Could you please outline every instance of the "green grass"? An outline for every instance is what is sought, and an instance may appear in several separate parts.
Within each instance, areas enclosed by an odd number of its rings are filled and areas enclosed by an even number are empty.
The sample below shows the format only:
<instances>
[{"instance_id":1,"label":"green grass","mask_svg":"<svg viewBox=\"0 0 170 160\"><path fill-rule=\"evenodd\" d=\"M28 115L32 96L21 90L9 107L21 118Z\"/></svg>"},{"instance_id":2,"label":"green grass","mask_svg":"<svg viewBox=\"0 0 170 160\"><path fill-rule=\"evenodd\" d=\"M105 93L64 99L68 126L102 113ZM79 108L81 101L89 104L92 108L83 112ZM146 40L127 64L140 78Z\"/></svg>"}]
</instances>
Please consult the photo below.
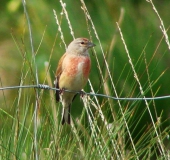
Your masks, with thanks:
<instances>
[{"instance_id":1,"label":"green grass","mask_svg":"<svg viewBox=\"0 0 170 160\"><path fill-rule=\"evenodd\" d=\"M31 85L37 83L46 84L52 87L54 78L55 69L59 58L65 50L65 45L75 37L83 36L90 37L97 46L91 51L92 69L89 81L84 91L99 93L109 95L116 97L151 97L167 95L169 90L169 49L168 38L166 42L164 37L168 36L168 32L163 34L159 28L161 24L162 18L166 17L164 11L160 10L161 16L158 18L152 3L140 3L135 10L131 3L121 2L117 3L101 2L103 8L94 1L85 4L83 0L75 2L76 8L73 10L71 2L66 2L65 12L62 7L62 1L47 6L46 2L41 2L41 8L36 1L27 2L27 11L30 23L27 18L20 14L21 20L19 29L12 31L12 37L15 48L11 46L4 49L2 53L11 50L10 55L2 55L6 63L2 62L0 65L0 78L1 86ZM114 100L107 98L92 96L85 96L82 100L76 99L72 106L72 125L61 125L61 115L62 105L55 102L54 91L40 89L30 88L28 89L2 90L0 97L0 159L4 160L9 159L19 159L23 160L32 159L40 159L44 160L59 159L65 160L74 159L121 159L129 160L140 159L156 159L160 160L169 159L169 120L168 116L169 112L169 99L148 101L140 100L129 101L127 100ZM120 14L117 10L112 11L112 6L123 7ZM151 21L147 15L153 16L155 21ZM141 7L145 7L146 12L141 12ZM4 41L4 46L11 43ZM60 12L68 13L68 17ZM9 64L9 58L11 54L12 59ZM57 30L60 24L62 30ZM116 20L112 20L113 13ZM30 46L30 39L34 41ZM53 8L56 12L56 15L53 14ZM56 17L59 22L55 24ZM164 26L168 26L166 20ZM169 5L164 4L164 8ZM30 25L32 30L27 27ZM7 76L8 81L4 80ZM111 23L114 21L120 23ZM154 4L158 7L158 3ZM23 5L19 6L23 9ZM74 31L74 34L69 32ZM31 51L34 50L35 54Z\"/></svg>"}]
</instances>

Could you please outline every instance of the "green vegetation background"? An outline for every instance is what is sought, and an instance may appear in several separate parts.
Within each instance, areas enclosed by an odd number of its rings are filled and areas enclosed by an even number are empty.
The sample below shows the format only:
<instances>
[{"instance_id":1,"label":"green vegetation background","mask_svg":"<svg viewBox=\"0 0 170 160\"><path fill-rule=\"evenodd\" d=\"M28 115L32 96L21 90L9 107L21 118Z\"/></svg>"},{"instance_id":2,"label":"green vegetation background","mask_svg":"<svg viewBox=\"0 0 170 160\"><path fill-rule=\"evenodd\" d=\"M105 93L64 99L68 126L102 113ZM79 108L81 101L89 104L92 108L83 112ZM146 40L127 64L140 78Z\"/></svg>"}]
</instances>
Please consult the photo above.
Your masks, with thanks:
<instances>
[{"instance_id":1,"label":"green vegetation background","mask_svg":"<svg viewBox=\"0 0 170 160\"><path fill-rule=\"evenodd\" d=\"M148 67L150 74L150 81L153 82L159 79L157 83L152 88L155 96L164 96L170 94L170 53L164 39L161 41L163 35L159 27L161 23L149 3L143 0L133 0L129 1L125 0L86 0L85 2L93 21L102 44L106 56L111 53L109 60L109 66L119 97L137 97L140 95L139 88L135 84L135 80L124 49L116 24L119 18L121 7L125 12L121 27L128 49L134 63L143 87L146 89L148 88L148 80L146 74L146 68L145 59L140 57L145 51L147 63L151 62ZM22 56L17 47L18 45L26 50L31 56L30 41L29 43L28 27L23 10L22 2L18 0L7 0L0 3L0 15L1 19L0 26L0 80L1 86L12 86L19 85L21 76ZM31 0L27 2L27 7L31 22L35 50L38 50L36 58L40 83L44 83L45 71L44 62L49 61L51 78L54 79L54 75L57 64L60 57L65 52L65 48L60 38L54 16L53 9L55 9L58 17L63 10L58 0L51 1L35 0ZM82 10L80 1L76 1L66 0L66 6L73 29L76 37L85 37L89 38L85 16ZM152 107L151 108L155 122L158 120L155 118L161 116L163 124L162 127L165 128L170 125L169 119L170 115L170 99L155 100L156 108ZM14 113L15 105L15 100L18 95L16 90L8 90L0 93L0 107L10 114ZM153 1L167 29L170 24L170 1L166 0L162 1L158 0ZM102 87L100 75L97 66L94 56L91 54L92 62L92 67L90 79L96 91L104 94ZM67 21L63 16L61 25L65 40L67 45L72 39ZM144 124L147 127L151 123L149 115L146 111L134 133L135 135ZM92 31L92 38L96 46L97 55L104 70L105 66L103 62L101 51L99 47L98 42ZM77 97L72 110L74 116L79 117L80 114L74 106L79 106L79 112L83 105ZM133 117L138 117L138 115L145 107L145 103L141 101L139 105L133 107L137 107ZM50 98L48 92L44 94L44 106L48 104ZM111 41L114 35L117 35L114 47L110 50ZM5 115L1 115L0 126L3 126L3 117L5 120ZM118 110L117 102L113 101L113 106ZM146 97L152 97L150 91L146 93ZM86 86L85 91L90 92L90 87ZM104 102L103 98L99 98L101 103ZM34 92L31 92L30 96L34 97ZM21 106L21 111L26 106ZM165 141L168 145L169 140ZM10 120L8 126L10 129ZM112 89L110 93L114 93ZM52 55L51 60L49 55ZM5 100L3 95L5 93ZM168 31L168 36L170 32ZM162 76L158 78L161 74Z\"/></svg>"}]
</instances>

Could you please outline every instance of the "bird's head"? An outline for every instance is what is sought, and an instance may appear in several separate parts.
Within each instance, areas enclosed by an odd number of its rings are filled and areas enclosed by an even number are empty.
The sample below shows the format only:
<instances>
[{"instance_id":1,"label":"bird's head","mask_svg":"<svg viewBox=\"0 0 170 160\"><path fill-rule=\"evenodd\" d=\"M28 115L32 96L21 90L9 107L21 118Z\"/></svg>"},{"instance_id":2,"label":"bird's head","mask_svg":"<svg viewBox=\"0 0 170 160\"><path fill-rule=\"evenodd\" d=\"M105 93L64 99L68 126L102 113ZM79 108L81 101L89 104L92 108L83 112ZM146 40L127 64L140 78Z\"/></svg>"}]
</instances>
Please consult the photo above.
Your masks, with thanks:
<instances>
[{"instance_id":1,"label":"bird's head","mask_svg":"<svg viewBox=\"0 0 170 160\"><path fill-rule=\"evenodd\" d=\"M66 52L69 54L85 55L88 55L88 49L95 46L96 45L91 42L86 38L78 38L74 40L69 44L69 45Z\"/></svg>"}]
</instances>

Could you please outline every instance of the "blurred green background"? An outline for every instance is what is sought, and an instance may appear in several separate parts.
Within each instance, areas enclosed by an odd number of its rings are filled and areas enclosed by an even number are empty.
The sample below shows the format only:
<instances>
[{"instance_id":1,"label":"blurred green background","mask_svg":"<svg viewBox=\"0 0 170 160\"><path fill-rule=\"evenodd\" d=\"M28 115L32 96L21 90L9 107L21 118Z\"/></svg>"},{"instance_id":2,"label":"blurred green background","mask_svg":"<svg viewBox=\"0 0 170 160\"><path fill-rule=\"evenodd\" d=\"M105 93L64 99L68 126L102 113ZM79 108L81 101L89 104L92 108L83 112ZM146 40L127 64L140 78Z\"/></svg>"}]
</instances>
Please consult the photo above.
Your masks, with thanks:
<instances>
[{"instance_id":1,"label":"blurred green background","mask_svg":"<svg viewBox=\"0 0 170 160\"><path fill-rule=\"evenodd\" d=\"M97 0L86 0L85 2L98 34L105 54L109 56L109 66L119 97L136 97L140 95L139 88L135 81L131 67L117 28L116 22L120 19L119 18L122 7L125 11L121 26L122 31L130 54L141 83L145 91L149 87L145 61L146 59L151 82L155 82L161 74L162 75L152 88L153 92L155 96L164 96L170 94L170 72L169 68L170 64L170 53L164 39L161 41L163 35L160 29L160 21L154 11L150 3L140 0ZM55 10L61 23L61 26L67 46L72 39L66 18L60 14L62 11L61 3L57 0L50 1L36 0L28 0L27 5L28 13L30 18L33 35L33 41L36 54L36 61L38 69L38 74L40 83L44 83L45 75L45 71L44 62L48 61L50 64L50 74L52 79L54 79L54 75L57 64L60 57L65 52L65 48L61 40L60 36L53 12ZM0 12L1 21L0 26L0 76L1 86L10 86L19 85L21 78L21 68L23 60L23 54L25 49L31 57L31 51L28 30L28 26L25 17L22 4L20 0L1 1ZM66 6L71 24L76 37L90 37L88 33L86 20L80 1L65 0ZM170 109L170 99L164 99L155 101L156 110L154 106L150 108L156 121L156 117L163 116L163 128L169 125ZM0 91L0 106L5 110L12 113L14 109L15 99L18 95L16 90L8 90L6 91ZM169 8L170 4L170 0L153 0L154 3L167 29L170 24L170 13ZM101 79L95 58L92 53L91 57L92 61L92 68L90 78L95 90L105 94L101 86ZM96 45L95 49L101 65L105 72L105 67L99 44L93 31L91 29L92 40ZM145 108L145 102L139 102L133 117L137 117L140 112ZM144 124L150 124L150 118L147 111L140 122L139 129ZM116 36L114 46L110 50L112 38ZM145 97L153 96L149 90ZM113 106L119 110L116 100ZM48 100L49 96L47 91L44 97ZM75 105L80 105L79 99L75 101ZM88 86L84 89L89 93L90 87ZM115 96L112 87L111 94ZM101 103L105 100L99 98ZM168 36L170 32L168 31Z\"/></svg>"}]
</instances>

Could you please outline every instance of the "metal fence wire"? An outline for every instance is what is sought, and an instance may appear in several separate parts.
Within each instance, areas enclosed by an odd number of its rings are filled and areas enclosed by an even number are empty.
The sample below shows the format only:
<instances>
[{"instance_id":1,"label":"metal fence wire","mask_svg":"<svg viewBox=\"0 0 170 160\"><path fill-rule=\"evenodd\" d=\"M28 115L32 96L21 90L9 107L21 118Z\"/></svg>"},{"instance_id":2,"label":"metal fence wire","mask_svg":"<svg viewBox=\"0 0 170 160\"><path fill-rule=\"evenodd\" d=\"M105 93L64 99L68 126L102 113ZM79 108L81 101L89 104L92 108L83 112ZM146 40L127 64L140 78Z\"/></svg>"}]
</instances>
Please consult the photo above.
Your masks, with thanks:
<instances>
[{"instance_id":1,"label":"metal fence wire","mask_svg":"<svg viewBox=\"0 0 170 160\"><path fill-rule=\"evenodd\" d=\"M151 97L143 97L141 94L141 97L129 97L131 98L126 97L120 98L122 97L116 97L108 95L95 93L89 92L91 93L84 92L85 95L94 96L107 98L115 100L125 100L129 101L144 100L158 100L170 98L170 95L165 96ZM37 85L32 85L16 86L4 87L0 88L0 90L6 90L15 89L24 88L22 89L27 88L34 88L38 89L51 90L59 90L61 89L50 87L49 85L39 84ZM68 90L64 90L67 92L76 93L81 94L83 92L78 91L80 92Z\"/></svg>"}]
</instances>

